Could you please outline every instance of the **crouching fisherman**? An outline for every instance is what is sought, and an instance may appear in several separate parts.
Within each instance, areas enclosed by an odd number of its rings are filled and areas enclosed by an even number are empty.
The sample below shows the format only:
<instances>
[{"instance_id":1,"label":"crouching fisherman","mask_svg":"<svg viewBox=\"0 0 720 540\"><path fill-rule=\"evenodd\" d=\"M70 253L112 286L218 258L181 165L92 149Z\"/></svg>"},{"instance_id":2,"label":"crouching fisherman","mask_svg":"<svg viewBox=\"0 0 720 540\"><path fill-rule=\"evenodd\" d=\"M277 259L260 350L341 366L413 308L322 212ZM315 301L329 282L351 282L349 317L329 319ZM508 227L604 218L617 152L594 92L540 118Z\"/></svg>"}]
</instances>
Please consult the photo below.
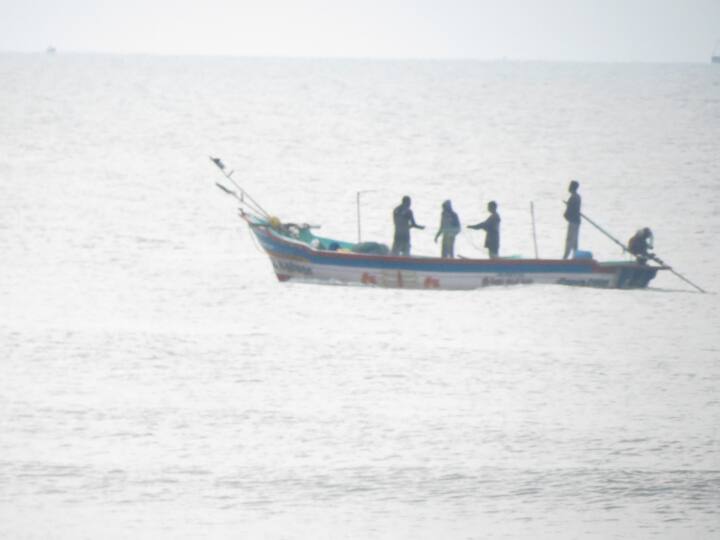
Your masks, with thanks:
<instances>
[{"instance_id":1,"label":"crouching fisherman","mask_svg":"<svg viewBox=\"0 0 720 540\"><path fill-rule=\"evenodd\" d=\"M644 264L650 259L657 260L654 254L650 252L653 248L653 234L650 228L645 227L637 231L634 236L629 239L627 248L630 253L636 257L639 263Z\"/></svg>"}]
</instances>

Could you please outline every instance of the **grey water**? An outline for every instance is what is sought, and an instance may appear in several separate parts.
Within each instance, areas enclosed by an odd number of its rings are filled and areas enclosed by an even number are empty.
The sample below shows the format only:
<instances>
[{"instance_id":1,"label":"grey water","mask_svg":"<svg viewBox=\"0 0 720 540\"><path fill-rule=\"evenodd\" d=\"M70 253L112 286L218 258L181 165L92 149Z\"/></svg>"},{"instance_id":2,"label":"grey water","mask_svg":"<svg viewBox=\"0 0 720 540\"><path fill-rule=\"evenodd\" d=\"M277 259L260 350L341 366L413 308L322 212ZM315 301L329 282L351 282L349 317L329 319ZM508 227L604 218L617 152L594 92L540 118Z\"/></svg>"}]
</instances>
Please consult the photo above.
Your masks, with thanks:
<instances>
[{"instance_id":1,"label":"grey water","mask_svg":"<svg viewBox=\"0 0 720 540\"><path fill-rule=\"evenodd\" d=\"M720 279L716 243L720 230L720 69L714 65L348 60L0 54L0 538L428 538L717 538L720 533ZM352 240L357 237L356 194L360 191L362 239L391 242L391 211L405 193L412 196L416 219L428 229L412 233L415 254L439 254L433 240L443 200L450 198L464 225L484 219L486 202L496 199L502 219L500 255L534 257L530 203L534 204L539 256L561 257L564 237L563 203L569 179L579 179L584 212L623 242L644 225L654 229L657 254L711 294L701 294L669 272L661 272L648 290L622 291L550 286L499 287L469 292L411 291L280 283L237 215L236 204L213 185L222 178L206 157L220 155L238 180L270 213L284 220L319 224L323 235ZM622 250L585 222L579 244L601 260L623 260ZM481 233L465 231L457 238L457 254L484 258Z\"/></svg>"}]
</instances>

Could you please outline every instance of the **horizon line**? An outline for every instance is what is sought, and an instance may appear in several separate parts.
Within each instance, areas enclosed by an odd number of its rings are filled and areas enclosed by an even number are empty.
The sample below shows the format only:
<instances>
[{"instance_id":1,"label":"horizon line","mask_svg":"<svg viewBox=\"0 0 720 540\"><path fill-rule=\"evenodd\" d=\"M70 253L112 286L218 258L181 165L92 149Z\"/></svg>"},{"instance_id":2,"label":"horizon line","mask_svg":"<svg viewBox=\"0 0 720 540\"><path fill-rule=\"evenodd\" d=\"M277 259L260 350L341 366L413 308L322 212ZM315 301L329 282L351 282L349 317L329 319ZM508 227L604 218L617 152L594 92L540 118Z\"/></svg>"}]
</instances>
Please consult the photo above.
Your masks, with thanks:
<instances>
[{"instance_id":1,"label":"horizon line","mask_svg":"<svg viewBox=\"0 0 720 540\"><path fill-rule=\"evenodd\" d=\"M136 52L130 52L83 50L72 50L60 51L57 47L50 45L46 49L29 51L25 50L0 49L0 54L34 55L53 56L69 55L143 57L174 58L232 58L254 60L328 60L357 61L387 61L391 62L414 61L428 61L432 62L447 61L489 62L530 63L557 63L624 64L712 64L712 54L707 61L695 60L673 60L651 59L640 60L634 59L629 60L611 59L568 59L546 58L498 57L460 56L399 56L323 55L261 54L225 53L200 53Z\"/></svg>"}]
</instances>

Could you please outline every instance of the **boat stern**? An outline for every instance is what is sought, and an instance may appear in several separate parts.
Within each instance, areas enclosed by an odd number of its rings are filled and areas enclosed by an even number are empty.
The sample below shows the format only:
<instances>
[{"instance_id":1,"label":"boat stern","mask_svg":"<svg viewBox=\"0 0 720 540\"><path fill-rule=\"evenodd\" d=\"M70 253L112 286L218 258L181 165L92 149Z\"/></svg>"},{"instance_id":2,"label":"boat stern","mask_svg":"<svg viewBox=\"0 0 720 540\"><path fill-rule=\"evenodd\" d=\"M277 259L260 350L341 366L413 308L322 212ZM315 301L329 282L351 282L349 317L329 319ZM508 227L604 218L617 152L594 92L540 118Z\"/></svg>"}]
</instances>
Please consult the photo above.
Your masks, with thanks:
<instances>
[{"instance_id":1,"label":"boat stern","mask_svg":"<svg viewBox=\"0 0 720 540\"><path fill-rule=\"evenodd\" d=\"M604 263L610 265L612 264L616 266L616 288L623 289L638 289L647 288L649 284L656 276L658 271L665 267L656 267L633 262L631 263Z\"/></svg>"}]
</instances>

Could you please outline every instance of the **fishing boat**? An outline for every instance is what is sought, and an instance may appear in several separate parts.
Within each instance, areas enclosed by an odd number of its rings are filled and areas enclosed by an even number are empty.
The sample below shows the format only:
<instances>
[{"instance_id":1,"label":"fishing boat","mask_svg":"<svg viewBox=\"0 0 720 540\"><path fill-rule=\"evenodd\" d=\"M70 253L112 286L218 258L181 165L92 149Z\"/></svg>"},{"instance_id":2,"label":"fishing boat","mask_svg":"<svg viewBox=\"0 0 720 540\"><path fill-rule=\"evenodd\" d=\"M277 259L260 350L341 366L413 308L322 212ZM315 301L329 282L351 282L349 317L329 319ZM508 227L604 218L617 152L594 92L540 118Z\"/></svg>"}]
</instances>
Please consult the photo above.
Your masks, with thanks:
<instances>
[{"instance_id":1,"label":"fishing boat","mask_svg":"<svg viewBox=\"0 0 720 540\"><path fill-rule=\"evenodd\" d=\"M284 222L270 215L244 190L234 181L219 158L210 158L236 187L237 192L220 183L215 184L225 192L235 197L240 204L240 217L245 221L264 252L268 255L277 279L282 282L306 282L326 284L416 289L465 290L496 286L551 284L603 288L632 289L646 288L658 271L667 268L634 261L597 262L588 252L580 252L574 259L528 259L516 257L484 259L474 258L445 258L425 256L398 256L391 254L385 245L375 242L350 242L317 235L313 232L317 226Z\"/></svg>"},{"instance_id":2,"label":"fishing boat","mask_svg":"<svg viewBox=\"0 0 720 540\"><path fill-rule=\"evenodd\" d=\"M720 64L720 41L718 41L712 54L711 59L711 63L713 63Z\"/></svg>"},{"instance_id":3,"label":"fishing boat","mask_svg":"<svg viewBox=\"0 0 720 540\"><path fill-rule=\"evenodd\" d=\"M265 219L242 210L240 215L247 223L262 248L269 256L278 281L295 281L345 285L359 285L392 288L464 290L495 286L541 284L555 284L607 288L631 289L644 288L656 275L660 267L626 261L601 263L591 258L579 258L566 260L507 258L484 259L446 258L419 256L395 256L387 253L387 247L373 242L352 243L314 235L310 226L281 222L275 218Z\"/></svg>"}]
</instances>

